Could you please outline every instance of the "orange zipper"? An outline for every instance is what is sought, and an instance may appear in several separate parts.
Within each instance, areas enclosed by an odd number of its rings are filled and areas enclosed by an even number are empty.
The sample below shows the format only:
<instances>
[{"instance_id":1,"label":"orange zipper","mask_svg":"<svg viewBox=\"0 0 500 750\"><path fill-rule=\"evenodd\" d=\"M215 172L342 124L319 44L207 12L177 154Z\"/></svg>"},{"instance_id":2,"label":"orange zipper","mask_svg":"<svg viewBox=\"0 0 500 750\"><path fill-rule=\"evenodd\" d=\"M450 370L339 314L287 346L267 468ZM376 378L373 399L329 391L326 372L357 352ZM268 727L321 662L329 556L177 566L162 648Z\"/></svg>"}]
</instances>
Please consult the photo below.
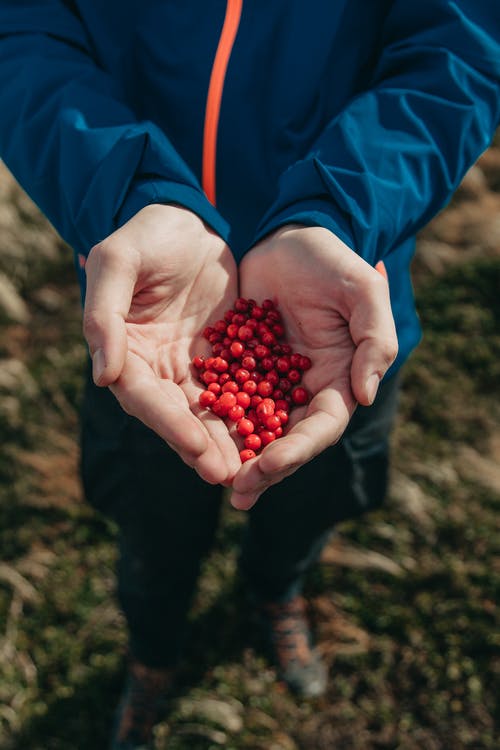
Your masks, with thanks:
<instances>
[{"instance_id":1,"label":"orange zipper","mask_svg":"<svg viewBox=\"0 0 500 750\"><path fill-rule=\"evenodd\" d=\"M226 12L223 26L212 69L209 86L205 114L203 144L202 173L202 187L209 201L215 206L216 200L216 155L218 127L222 96L225 78L229 61L241 18L243 0L227 0Z\"/></svg>"}]
</instances>

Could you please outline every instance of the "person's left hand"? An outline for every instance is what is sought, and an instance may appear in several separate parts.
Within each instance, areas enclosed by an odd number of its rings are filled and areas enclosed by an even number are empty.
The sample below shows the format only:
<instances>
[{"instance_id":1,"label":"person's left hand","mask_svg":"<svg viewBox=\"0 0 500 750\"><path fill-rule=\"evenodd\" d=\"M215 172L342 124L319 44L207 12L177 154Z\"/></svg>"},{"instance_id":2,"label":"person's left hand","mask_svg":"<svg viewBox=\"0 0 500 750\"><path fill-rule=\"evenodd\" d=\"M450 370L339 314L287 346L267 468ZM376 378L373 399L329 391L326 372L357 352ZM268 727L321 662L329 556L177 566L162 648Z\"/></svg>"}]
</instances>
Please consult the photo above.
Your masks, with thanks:
<instances>
[{"instance_id":1,"label":"person's left hand","mask_svg":"<svg viewBox=\"0 0 500 750\"><path fill-rule=\"evenodd\" d=\"M249 509L266 488L292 473L341 437L357 404L370 405L374 400L380 381L397 355L397 339L390 304L388 285L386 279L330 232L324 228L289 225L269 236L245 256L240 266L240 294L260 301L269 297L277 303L285 326L287 342L298 352L311 358L313 367L304 374L304 385L312 395L309 405L294 408L286 435L268 445L260 455L243 464L233 480L231 500L233 506L240 509Z\"/></svg>"}]
</instances>

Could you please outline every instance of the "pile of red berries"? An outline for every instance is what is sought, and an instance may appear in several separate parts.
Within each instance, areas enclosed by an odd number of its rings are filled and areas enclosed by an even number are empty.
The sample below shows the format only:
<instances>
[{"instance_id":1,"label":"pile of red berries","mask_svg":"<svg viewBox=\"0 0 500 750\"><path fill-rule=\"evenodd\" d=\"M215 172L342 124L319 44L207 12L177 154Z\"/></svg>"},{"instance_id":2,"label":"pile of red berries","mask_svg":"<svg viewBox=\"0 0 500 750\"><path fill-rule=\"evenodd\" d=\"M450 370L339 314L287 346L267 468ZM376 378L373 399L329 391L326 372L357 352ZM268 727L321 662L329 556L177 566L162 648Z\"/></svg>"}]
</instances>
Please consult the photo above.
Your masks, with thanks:
<instances>
[{"instance_id":1,"label":"pile of red berries","mask_svg":"<svg viewBox=\"0 0 500 750\"><path fill-rule=\"evenodd\" d=\"M244 438L244 449L239 452L242 462L255 457L260 450L283 434L283 429L289 419L289 413L294 406L307 404L309 397L307 390L300 385L303 372L312 367L310 358L294 352L289 344L283 342L284 330L280 314L272 300L265 299L260 306L252 299L237 298L233 308L224 314L224 318L204 330L203 335L212 346L213 357L194 356L192 363L197 370L199 379L207 388L199 397L199 404L220 417L236 424L237 433Z\"/></svg>"}]
</instances>

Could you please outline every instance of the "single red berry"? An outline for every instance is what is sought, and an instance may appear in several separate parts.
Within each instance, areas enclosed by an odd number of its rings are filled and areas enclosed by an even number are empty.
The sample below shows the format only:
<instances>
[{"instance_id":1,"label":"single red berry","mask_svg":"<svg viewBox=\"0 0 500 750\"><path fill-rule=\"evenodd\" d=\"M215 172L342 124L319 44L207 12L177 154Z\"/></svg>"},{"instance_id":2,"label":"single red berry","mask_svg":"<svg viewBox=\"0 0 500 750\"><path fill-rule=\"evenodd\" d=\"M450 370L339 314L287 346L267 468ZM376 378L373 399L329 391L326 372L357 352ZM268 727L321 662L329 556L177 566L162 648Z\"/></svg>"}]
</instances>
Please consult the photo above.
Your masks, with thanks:
<instances>
[{"instance_id":1,"label":"single red berry","mask_svg":"<svg viewBox=\"0 0 500 750\"><path fill-rule=\"evenodd\" d=\"M272 395L273 391L273 387L272 383L267 380L262 380L257 386L257 393L264 397L268 397Z\"/></svg>"},{"instance_id":2,"label":"single red berry","mask_svg":"<svg viewBox=\"0 0 500 750\"><path fill-rule=\"evenodd\" d=\"M219 382L213 382L208 385L207 390L215 394L215 395L219 395L221 391L221 386Z\"/></svg>"},{"instance_id":3,"label":"single red berry","mask_svg":"<svg viewBox=\"0 0 500 750\"><path fill-rule=\"evenodd\" d=\"M242 325L238 330L238 336L241 341L248 341L253 338L253 329L246 325Z\"/></svg>"},{"instance_id":4,"label":"single red berry","mask_svg":"<svg viewBox=\"0 0 500 750\"><path fill-rule=\"evenodd\" d=\"M294 404L299 405L303 405L307 403L309 399L308 393L305 388L299 387L295 387L291 393L291 397Z\"/></svg>"},{"instance_id":5,"label":"single red berry","mask_svg":"<svg viewBox=\"0 0 500 750\"><path fill-rule=\"evenodd\" d=\"M280 356L276 361L276 370L281 374L285 374L289 372L290 366L290 359L285 356Z\"/></svg>"},{"instance_id":6,"label":"single red berry","mask_svg":"<svg viewBox=\"0 0 500 750\"><path fill-rule=\"evenodd\" d=\"M227 322L223 320L219 320L217 321L216 321L213 327L216 332L223 334L226 332L227 326Z\"/></svg>"},{"instance_id":7,"label":"single red berry","mask_svg":"<svg viewBox=\"0 0 500 750\"><path fill-rule=\"evenodd\" d=\"M279 385L279 389L283 391L283 393L287 393L291 390L292 386L291 381L286 378L281 378L278 385Z\"/></svg>"},{"instance_id":8,"label":"single red berry","mask_svg":"<svg viewBox=\"0 0 500 750\"><path fill-rule=\"evenodd\" d=\"M212 348L212 352L215 357L220 356L224 348L224 344L221 342L217 342L219 343L214 344Z\"/></svg>"},{"instance_id":9,"label":"single red berry","mask_svg":"<svg viewBox=\"0 0 500 750\"><path fill-rule=\"evenodd\" d=\"M253 380L246 380L242 385L242 390L249 395L252 396L256 393L257 389L257 383Z\"/></svg>"},{"instance_id":10,"label":"single red berry","mask_svg":"<svg viewBox=\"0 0 500 750\"><path fill-rule=\"evenodd\" d=\"M283 355L289 355L292 353L292 349L291 345L282 343L284 344L281 344L282 350Z\"/></svg>"},{"instance_id":11,"label":"single red berry","mask_svg":"<svg viewBox=\"0 0 500 750\"><path fill-rule=\"evenodd\" d=\"M245 312L248 310L248 302L249 301L244 298L237 298L234 304L234 309L238 312L240 313Z\"/></svg>"},{"instance_id":12,"label":"single red berry","mask_svg":"<svg viewBox=\"0 0 500 750\"><path fill-rule=\"evenodd\" d=\"M237 430L238 434L245 437L253 433L254 431L254 423L249 419L244 417L239 420L237 426Z\"/></svg>"},{"instance_id":13,"label":"single red berry","mask_svg":"<svg viewBox=\"0 0 500 750\"><path fill-rule=\"evenodd\" d=\"M249 370L254 370L256 366L256 361L254 357L252 356L244 356L241 361L242 367Z\"/></svg>"},{"instance_id":14,"label":"single red berry","mask_svg":"<svg viewBox=\"0 0 500 750\"><path fill-rule=\"evenodd\" d=\"M233 356L229 348L222 348L220 352L220 356L224 359L229 362L233 357Z\"/></svg>"},{"instance_id":15,"label":"single red berry","mask_svg":"<svg viewBox=\"0 0 500 750\"><path fill-rule=\"evenodd\" d=\"M280 425L274 432L274 433L277 439L283 435L283 429Z\"/></svg>"},{"instance_id":16,"label":"single red berry","mask_svg":"<svg viewBox=\"0 0 500 750\"><path fill-rule=\"evenodd\" d=\"M273 301L270 299L265 299L262 303L261 307L265 310L268 311L274 309L275 306Z\"/></svg>"},{"instance_id":17,"label":"single red berry","mask_svg":"<svg viewBox=\"0 0 500 750\"><path fill-rule=\"evenodd\" d=\"M220 374L218 379L218 383L222 386L227 382L231 380L231 375L227 372Z\"/></svg>"},{"instance_id":18,"label":"single red berry","mask_svg":"<svg viewBox=\"0 0 500 750\"><path fill-rule=\"evenodd\" d=\"M228 323L230 323L231 322L233 318L235 313L233 309L226 311L224 314L224 320Z\"/></svg>"},{"instance_id":19,"label":"single red berry","mask_svg":"<svg viewBox=\"0 0 500 750\"><path fill-rule=\"evenodd\" d=\"M275 413L265 418L266 419L264 423L267 429L272 432L276 432L277 428L281 427L281 420L279 416Z\"/></svg>"},{"instance_id":20,"label":"single red berry","mask_svg":"<svg viewBox=\"0 0 500 750\"><path fill-rule=\"evenodd\" d=\"M275 440L277 435L273 432L268 430L262 430L259 434L261 441L262 446L264 447Z\"/></svg>"},{"instance_id":21,"label":"single red berry","mask_svg":"<svg viewBox=\"0 0 500 750\"><path fill-rule=\"evenodd\" d=\"M280 323L275 323L272 327L272 331L274 334L278 339L283 337L285 332L284 326Z\"/></svg>"},{"instance_id":22,"label":"single red berry","mask_svg":"<svg viewBox=\"0 0 500 750\"><path fill-rule=\"evenodd\" d=\"M282 409L276 409L275 412L275 416L279 417L281 421L282 426L287 424L289 419L288 412Z\"/></svg>"},{"instance_id":23,"label":"single red berry","mask_svg":"<svg viewBox=\"0 0 500 750\"><path fill-rule=\"evenodd\" d=\"M215 357L211 356L204 361L205 370L211 370L213 366L214 360L215 362Z\"/></svg>"},{"instance_id":24,"label":"single red berry","mask_svg":"<svg viewBox=\"0 0 500 750\"><path fill-rule=\"evenodd\" d=\"M263 308L256 305L254 305L251 309L251 314L253 318L257 320L261 320L264 316L264 312Z\"/></svg>"},{"instance_id":25,"label":"single red berry","mask_svg":"<svg viewBox=\"0 0 500 750\"><path fill-rule=\"evenodd\" d=\"M262 418L266 418L274 414L275 409L274 406L274 401L271 399L265 399L256 406L256 412L260 420Z\"/></svg>"},{"instance_id":26,"label":"single red berry","mask_svg":"<svg viewBox=\"0 0 500 750\"><path fill-rule=\"evenodd\" d=\"M274 369L273 369L268 372L267 372L265 376L265 380L269 382L274 386L278 385L279 380L279 376L278 372Z\"/></svg>"},{"instance_id":27,"label":"single red berry","mask_svg":"<svg viewBox=\"0 0 500 750\"><path fill-rule=\"evenodd\" d=\"M274 367L274 363L272 358L270 357L265 357L261 360L260 365L260 367L265 371L269 371L273 369Z\"/></svg>"},{"instance_id":28,"label":"single red berry","mask_svg":"<svg viewBox=\"0 0 500 750\"><path fill-rule=\"evenodd\" d=\"M239 326L234 323L232 323L228 325L226 333L227 333L227 337L231 339L235 339L237 337L238 333Z\"/></svg>"},{"instance_id":29,"label":"single red berry","mask_svg":"<svg viewBox=\"0 0 500 750\"><path fill-rule=\"evenodd\" d=\"M210 370L206 370L201 376L201 380L207 385L211 384L209 383L217 382L219 377L217 373Z\"/></svg>"},{"instance_id":30,"label":"single red berry","mask_svg":"<svg viewBox=\"0 0 500 750\"><path fill-rule=\"evenodd\" d=\"M282 398L283 399L277 399L275 403L275 411L283 411L286 413L290 410L290 406L289 402Z\"/></svg>"},{"instance_id":31,"label":"single red berry","mask_svg":"<svg viewBox=\"0 0 500 750\"><path fill-rule=\"evenodd\" d=\"M210 391L206 390L200 394L199 399L199 403L203 408L207 408L212 406L217 401L217 397L215 393Z\"/></svg>"},{"instance_id":32,"label":"single red berry","mask_svg":"<svg viewBox=\"0 0 500 750\"><path fill-rule=\"evenodd\" d=\"M249 327L250 327L254 332L258 324L257 320L253 318L248 318L245 324L245 325Z\"/></svg>"},{"instance_id":33,"label":"single red berry","mask_svg":"<svg viewBox=\"0 0 500 750\"><path fill-rule=\"evenodd\" d=\"M228 381L222 385L222 392L225 393L230 393L234 394L238 393L239 389L239 388L238 384L234 381L228 380L230 381Z\"/></svg>"},{"instance_id":34,"label":"single red berry","mask_svg":"<svg viewBox=\"0 0 500 750\"><path fill-rule=\"evenodd\" d=\"M269 347L275 345L276 343L276 339L275 335L271 332L270 331L268 332L264 332L261 336L261 340L262 344Z\"/></svg>"},{"instance_id":35,"label":"single red berry","mask_svg":"<svg viewBox=\"0 0 500 750\"><path fill-rule=\"evenodd\" d=\"M251 396L251 407L255 409L262 401L263 400L261 396L259 395L255 395Z\"/></svg>"},{"instance_id":36,"label":"single red berry","mask_svg":"<svg viewBox=\"0 0 500 750\"><path fill-rule=\"evenodd\" d=\"M213 345L219 342L222 342L222 337L221 333L213 332L208 338L209 343Z\"/></svg>"},{"instance_id":37,"label":"single red berry","mask_svg":"<svg viewBox=\"0 0 500 750\"><path fill-rule=\"evenodd\" d=\"M255 370L250 373L250 379L254 381L254 382L258 384L259 383L264 379L264 377L261 373L256 370Z\"/></svg>"},{"instance_id":38,"label":"single red berry","mask_svg":"<svg viewBox=\"0 0 500 750\"><path fill-rule=\"evenodd\" d=\"M250 379L250 373L247 369L241 368L239 368L235 373L234 377L237 382L241 384L245 382Z\"/></svg>"},{"instance_id":39,"label":"single red berry","mask_svg":"<svg viewBox=\"0 0 500 750\"><path fill-rule=\"evenodd\" d=\"M213 327L209 326L208 326L206 327L205 327L202 333L202 335L204 338L208 340L210 335L211 335L214 331Z\"/></svg>"},{"instance_id":40,"label":"single red berry","mask_svg":"<svg viewBox=\"0 0 500 750\"><path fill-rule=\"evenodd\" d=\"M311 359L307 356L302 356L300 360L300 369L304 371L311 369L312 363Z\"/></svg>"},{"instance_id":41,"label":"single red berry","mask_svg":"<svg viewBox=\"0 0 500 750\"><path fill-rule=\"evenodd\" d=\"M220 404L218 400L213 404L211 408L213 413L217 416L221 418L225 417L227 413L227 409L222 405Z\"/></svg>"},{"instance_id":42,"label":"single red berry","mask_svg":"<svg viewBox=\"0 0 500 750\"><path fill-rule=\"evenodd\" d=\"M197 369L203 369L204 365L204 357L202 356L195 356L192 361L193 366Z\"/></svg>"},{"instance_id":43,"label":"single red berry","mask_svg":"<svg viewBox=\"0 0 500 750\"><path fill-rule=\"evenodd\" d=\"M237 422L243 418L245 414L245 410L241 405L236 404L230 408L229 408L227 416L232 421Z\"/></svg>"},{"instance_id":44,"label":"single red berry","mask_svg":"<svg viewBox=\"0 0 500 750\"><path fill-rule=\"evenodd\" d=\"M225 372L228 370L229 366L228 362L222 358L220 357L216 357L214 362L213 364L213 368L216 372L221 373Z\"/></svg>"},{"instance_id":45,"label":"single red berry","mask_svg":"<svg viewBox=\"0 0 500 750\"><path fill-rule=\"evenodd\" d=\"M287 375L288 379L292 384L296 384L300 382L302 377L302 375L300 371L296 369L290 369Z\"/></svg>"},{"instance_id":46,"label":"single red berry","mask_svg":"<svg viewBox=\"0 0 500 750\"><path fill-rule=\"evenodd\" d=\"M275 402L281 399L283 399L284 394L283 393L280 389L275 389L273 392L272 397L275 401Z\"/></svg>"},{"instance_id":47,"label":"single red berry","mask_svg":"<svg viewBox=\"0 0 500 750\"><path fill-rule=\"evenodd\" d=\"M265 346L262 344L257 344L254 349L253 351L254 355L256 358L261 360L269 356L270 352L269 348Z\"/></svg>"},{"instance_id":48,"label":"single red berry","mask_svg":"<svg viewBox=\"0 0 500 750\"><path fill-rule=\"evenodd\" d=\"M240 459L242 463L244 463L249 460L256 457L256 453L252 450L250 449L244 449L240 451Z\"/></svg>"},{"instance_id":49,"label":"single red berry","mask_svg":"<svg viewBox=\"0 0 500 750\"><path fill-rule=\"evenodd\" d=\"M230 372L232 376L234 376L237 370L240 369L240 366L238 361L235 361L231 363L229 367L229 372Z\"/></svg>"},{"instance_id":50,"label":"single red berry","mask_svg":"<svg viewBox=\"0 0 500 750\"><path fill-rule=\"evenodd\" d=\"M290 360L291 366L292 368L299 369L302 356L301 354L297 353L292 353L290 356Z\"/></svg>"},{"instance_id":51,"label":"single red berry","mask_svg":"<svg viewBox=\"0 0 500 750\"><path fill-rule=\"evenodd\" d=\"M230 346L230 350L233 357L238 358L242 355L243 352L245 347L244 346L240 341L233 341Z\"/></svg>"},{"instance_id":52,"label":"single red berry","mask_svg":"<svg viewBox=\"0 0 500 750\"><path fill-rule=\"evenodd\" d=\"M254 433L247 435L244 441L245 447L254 451L258 451L261 447L262 442L260 436Z\"/></svg>"},{"instance_id":53,"label":"single red berry","mask_svg":"<svg viewBox=\"0 0 500 750\"><path fill-rule=\"evenodd\" d=\"M239 391L236 395L237 400L237 404L241 406L245 409L248 409L250 405L251 399L250 395L247 392L243 391ZM248 382L252 382L250 381L245 381Z\"/></svg>"},{"instance_id":54,"label":"single red berry","mask_svg":"<svg viewBox=\"0 0 500 750\"><path fill-rule=\"evenodd\" d=\"M281 322L281 316L277 309L270 309L267 313L266 318L266 322L268 322L272 324L279 323Z\"/></svg>"}]
</instances>

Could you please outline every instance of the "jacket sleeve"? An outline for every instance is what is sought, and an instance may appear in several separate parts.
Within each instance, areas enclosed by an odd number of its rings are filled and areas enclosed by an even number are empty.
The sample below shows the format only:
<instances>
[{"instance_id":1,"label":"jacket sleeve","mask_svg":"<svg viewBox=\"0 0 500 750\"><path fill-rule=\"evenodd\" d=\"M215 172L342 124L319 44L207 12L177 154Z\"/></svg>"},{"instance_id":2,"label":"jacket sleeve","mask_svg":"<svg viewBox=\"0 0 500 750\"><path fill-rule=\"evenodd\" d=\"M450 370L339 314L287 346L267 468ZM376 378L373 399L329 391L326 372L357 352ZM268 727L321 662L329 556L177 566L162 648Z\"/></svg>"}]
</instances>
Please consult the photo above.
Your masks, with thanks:
<instances>
[{"instance_id":1,"label":"jacket sleeve","mask_svg":"<svg viewBox=\"0 0 500 750\"><path fill-rule=\"evenodd\" d=\"M489 144L500 116L500 8L498 0L395 0L386 18L380 52L370 85L327 125L304 159L292 165L281 177L277 197L259 227L257 241L279 226L292 223L325 226L373 265L413 235L443 207L467 170Z\"/></svg>"},{"instance_id":2,"label":"jacket sleeve","mask_svg":"<svg viewBox=\"0 0 500 750\"><path fill-rule=\"evenodd\" d=\"M154 202L176 202L194 211L223 237L227 232L227 225L205 197L196 178L160 129L150 122L138 120L122 100L116 84L97 62L82 24L64 0L0 0L0 80L1 102L0 129L0 155L19 182L50 220L64 239L80 253L86 255L94 244L101 240L143 207Z\"/></svg>"}]
</instances>

